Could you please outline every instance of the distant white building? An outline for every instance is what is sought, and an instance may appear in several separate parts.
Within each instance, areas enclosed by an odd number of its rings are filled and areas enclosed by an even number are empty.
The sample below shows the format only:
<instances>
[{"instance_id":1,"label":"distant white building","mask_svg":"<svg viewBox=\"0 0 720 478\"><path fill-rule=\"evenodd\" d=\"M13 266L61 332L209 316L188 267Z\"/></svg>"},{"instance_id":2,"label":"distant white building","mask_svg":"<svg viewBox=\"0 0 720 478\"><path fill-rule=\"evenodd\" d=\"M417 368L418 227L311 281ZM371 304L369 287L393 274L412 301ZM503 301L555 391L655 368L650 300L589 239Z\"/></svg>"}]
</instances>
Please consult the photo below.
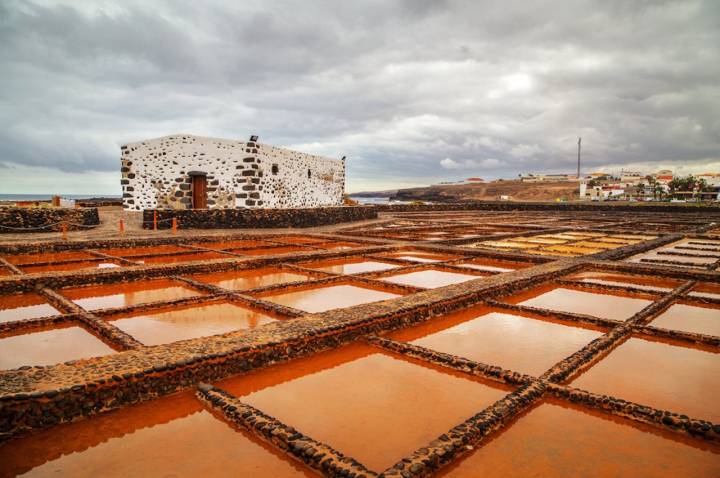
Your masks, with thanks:
<instances>
[{"instance_id":1,"label":"distant white building","mask_svg":"<svg viewBox=\"0 0 720 478\"><path fill-rule=\"evenodd\" d=\"M578 180L577 175L560 173L542 174L522 173L519 175L521 182L557 182L574 181Z\"/></svg>"},{"instance_id":2,"label":"distant white building","mask_svg":"<svg viewBox=\"0 0 720 478\"><path fill-rule=\"evenodd\" d=\"M630 171L622 170L620 178L620 182L626 185L632 185L640 183L645 181L645 176L642 172L638 171Z\"/></svg>"},{"instance_id":3,"label":"distant white building","mask_svg":"<svg viewBox=\"0 0 720 478\"><path fill-rule=\"evenodd\" d=\"M588 190L589 198L594 201L599 201L607 199L613 197L617 197L621 196L625 193L625 189L619 188L604 188L600 186L596 186Z\"/></svg>"},{"instance_id":4,"label":"distant white building","mask_svg":"<svg viewBox=\"0 0 720 478\"><path fill-rule=\"evenodd\" d=\"M696 176L698 180L702 179L710 186L720 186L720 173L703 173Z\"/></svg>"},{"instance_id":5,"label":"distant white building","mask_svg":"<svg viewBox=\"0 0 720 478\"><path fill-rule=\"evenodd\" d=\"M186 209L259 208L297 208L342 205L345 177L345 161L308 154L258 143L256 136L247 141L221 139L179 134L127 144L121 147L121 164L123 199L124 209L139 210L154 208Z\"/></svg>"},{"instance_id":6,"label":"distant white building","mask_svg":"<svg viewBox=\"0 0 720 478\"><path fill-rule=\"evenodd\" d=\"M672 181L674 177L674 173L670 170L660 170L653 175L655 179L658 183L666 185L667 184L671 181Z\"/></svg>"}]
</instances>

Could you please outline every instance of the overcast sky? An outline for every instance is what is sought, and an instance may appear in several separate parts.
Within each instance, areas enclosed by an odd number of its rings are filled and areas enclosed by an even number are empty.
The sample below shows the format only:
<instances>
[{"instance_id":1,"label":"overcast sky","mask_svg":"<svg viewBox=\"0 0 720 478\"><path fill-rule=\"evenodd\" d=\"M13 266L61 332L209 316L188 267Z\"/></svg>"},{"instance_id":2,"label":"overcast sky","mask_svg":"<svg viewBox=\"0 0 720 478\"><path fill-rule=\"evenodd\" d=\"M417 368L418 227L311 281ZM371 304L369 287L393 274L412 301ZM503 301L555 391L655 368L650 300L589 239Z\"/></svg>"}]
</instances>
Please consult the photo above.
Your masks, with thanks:
<instances>
[{"instance_id":1,"label":"overcast sky","mask_svg":"<svg viewBox=\"0 0 720 478\"><path fill-rule=\"evenodd\" d=\"M577 136L583 136L583 170L669 167L681 173L720 171L720 1L463 1L417 0L239 1L25 1L1 0L0 5L0 193L56 193L119 194L120 144L175 133L244 139L258 133L262 142L335 157L348 156L348 191L387 189L469 177L513 177L522 172L575 172Z\"/></svg>"}]
</instances>

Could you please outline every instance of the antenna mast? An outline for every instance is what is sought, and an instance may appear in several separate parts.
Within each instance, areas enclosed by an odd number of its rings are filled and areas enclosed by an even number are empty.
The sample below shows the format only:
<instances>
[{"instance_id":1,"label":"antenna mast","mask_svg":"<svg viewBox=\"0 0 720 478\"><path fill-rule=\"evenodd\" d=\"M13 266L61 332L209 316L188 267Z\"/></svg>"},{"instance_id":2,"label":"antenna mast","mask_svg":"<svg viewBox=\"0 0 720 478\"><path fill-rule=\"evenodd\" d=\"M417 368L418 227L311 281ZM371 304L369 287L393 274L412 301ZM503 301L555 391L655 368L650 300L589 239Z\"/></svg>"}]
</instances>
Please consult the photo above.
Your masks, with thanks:
<instances>
[{"instance_id":1,"label":"antenna mast","mask_svg":"<svg viewBox=\"0 0 720 478\"><path fill-rule=\"evenodd\" d=\"M581 177L580 176L580 169L581 149L581 137L579 137L578 140L578 154L577 173L577 178L580 182Z\"/></svg>"}]
</instances>

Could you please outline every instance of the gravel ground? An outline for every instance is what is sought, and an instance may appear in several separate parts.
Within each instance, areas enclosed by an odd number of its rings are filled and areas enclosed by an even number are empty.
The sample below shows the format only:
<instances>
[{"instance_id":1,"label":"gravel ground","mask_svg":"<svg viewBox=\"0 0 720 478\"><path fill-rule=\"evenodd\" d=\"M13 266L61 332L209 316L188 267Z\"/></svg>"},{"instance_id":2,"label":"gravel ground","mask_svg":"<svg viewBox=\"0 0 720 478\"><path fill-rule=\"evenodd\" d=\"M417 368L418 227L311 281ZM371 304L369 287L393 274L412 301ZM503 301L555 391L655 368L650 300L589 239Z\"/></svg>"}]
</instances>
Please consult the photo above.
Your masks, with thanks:
<instances>
[{"instance_id":1,"label":"gravel ground","mask_svg":"<svg viewBox=\"0 0 720 478\"><path fill-rule=\"evenodd\" d=\"M142 229L142 212L132 212L124 211L120 206L98 207L101 224L94 228L82 231L68 231L68 240L97 239L116 239L124 237L164 237L172 235L172 231L168 229L155 231ZM266 229L205 229L179 230L177 236L218 235L224 235L235 232L260 233L293 232L304 231L311 232L329 232L339 228L347 227L348 223L313 228L293 229L288 228ZM0 234L0 244L8 243L45 241L62 238L62 232L41 232L38 233ZM119 219L123 219L125 227L125 233L122 237L119 232ZM376 220L351 223L356 226L377 221Z\"/></svg>"}]
</instances>

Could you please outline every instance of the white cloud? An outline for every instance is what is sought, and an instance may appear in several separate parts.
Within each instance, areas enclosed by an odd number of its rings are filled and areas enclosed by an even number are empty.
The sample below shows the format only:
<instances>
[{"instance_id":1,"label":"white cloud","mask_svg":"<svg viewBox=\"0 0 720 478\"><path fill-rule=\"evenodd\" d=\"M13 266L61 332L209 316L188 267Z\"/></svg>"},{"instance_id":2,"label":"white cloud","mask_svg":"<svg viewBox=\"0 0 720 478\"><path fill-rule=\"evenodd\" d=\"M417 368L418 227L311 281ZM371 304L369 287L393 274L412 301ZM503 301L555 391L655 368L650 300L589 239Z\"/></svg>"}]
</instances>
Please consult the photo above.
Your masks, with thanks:
<instances>
[{"instance_id":1,"label":"white cloud","mask_svg":"<svg viewBox=\"0 0 720 478\"><path fill-rule=\"evenodd\" d=\"M439 162L441 166L446 169L461 169L462 165L459 163L449 158L444 159Z\"/></svg>"},{"instance_id":2,"label":"white cloud","mask_svg":"<svg viewBox=\"0 0 720 478\"><path fill-rule=\"evenodd\" d=\"M469 159L458 162L450 158L446 158L440 161L440 165L444 168L450 170L459 170L482 169L498 168L502 163L501 161L495 158L489 158L481 160L477 160Z\"/></svg>"},{"instance_id":3,"label":"white cloud","mask_svg":"<svg viewBox=\"0 0 720 478\"><path fill-rule=\"evenodd\" d=\"M535 156L541 152L541 148L536 144L532 145L523 144L519 144L511 148L510 155L516 158L527 158Z\"/></svg>"},{"instance_id":4,"label":"white cloud","mask_svg":"<svg viewBox=\"0 0 720 478\"><path fill-rule=\"evenodd\" d=\"M0 177L0 192L5 193L46 194L81 194L85 195L98 194L114 194L119 188L121 176L119 171L99 172L95 171L83 172L63 172L52 168L29 166L13 166L3 168Z\"/></svg>"},{"instance_id":5,"label":"white cloud","mask_svg":"<svg viewBox=\"0 0 720 478\"><path fill-rule=\"evenodd\" d=\"M712 168L720 162L720 84L720 29L716 28L720 2L522 1L452 2L383 1L341 2L329 9L326 2L267 2L103 0L99 1L27 0L0 4L0 193L25 193L30 184L14 180L13 167L42 168L32 186L53 191L58 185L52 173L75 188L74 177L98 193L120 193L119 184L106 179L119 172L119 143L183 132L240 139L256 133L265 142L348 159L348 186L434 183L453 172L481 170L484 178L516 177L519 172L574 172L577 136L583 136L583 170L638 164L669 164L689 170Z\"/></svg>"}]
</instances>

